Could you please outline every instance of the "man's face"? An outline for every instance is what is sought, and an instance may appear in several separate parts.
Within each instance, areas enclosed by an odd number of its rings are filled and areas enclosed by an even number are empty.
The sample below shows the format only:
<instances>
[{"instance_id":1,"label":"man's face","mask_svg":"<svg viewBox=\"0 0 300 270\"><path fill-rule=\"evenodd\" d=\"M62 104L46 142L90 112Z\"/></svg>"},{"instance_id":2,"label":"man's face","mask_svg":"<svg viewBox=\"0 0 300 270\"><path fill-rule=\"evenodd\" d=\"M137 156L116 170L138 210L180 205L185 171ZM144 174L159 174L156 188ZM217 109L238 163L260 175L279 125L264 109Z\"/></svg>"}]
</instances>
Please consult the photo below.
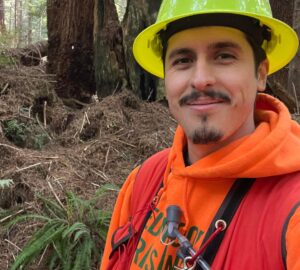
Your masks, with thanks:
<instances>
[{"instance_id":1,"label":"man's face","mask_svg":"<svg viewBox=\"0 0 300 270\"><path fill-rule=\"evenodd\" d=\"M264 91L268 69L267 59L260 64L257 73L255 69L253 51L242 32L233 28L223 27L199 27L182 31L172 36L169 41L165 61L165 87L171 113L183 128L190 143L197 144L226 144L252 132L255 128L254 119L254 105L257 91Z\"/></svg>"}]
</instances>

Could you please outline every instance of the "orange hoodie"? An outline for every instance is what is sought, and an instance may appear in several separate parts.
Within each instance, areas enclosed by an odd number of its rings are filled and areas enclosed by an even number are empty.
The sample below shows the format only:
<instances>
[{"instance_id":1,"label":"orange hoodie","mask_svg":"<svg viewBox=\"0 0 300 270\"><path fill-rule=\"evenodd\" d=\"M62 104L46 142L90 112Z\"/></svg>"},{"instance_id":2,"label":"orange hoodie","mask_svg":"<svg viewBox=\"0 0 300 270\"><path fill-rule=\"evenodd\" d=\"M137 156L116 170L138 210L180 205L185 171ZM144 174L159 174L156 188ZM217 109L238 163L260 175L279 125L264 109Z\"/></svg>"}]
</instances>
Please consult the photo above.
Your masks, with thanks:
<instances>
[{"instance_id":1,"label":"orange hoodie","mask_svg":"<svg viewBox=\"0 0 300 270\"><path fill-rule=\"evenodd\" d=\"M149 219L143 232L130 269L173 269L178 263L176 256L177 245L165 246L161 244L160 239L165 222L166 208L170 205L179 205L183 212L182 222L180 232L186 235L196 250L202 243L205 233L228 192L237 178L256 178L262 181L265 177L288 174L293 172L300 171L300 126L295 122L291 120L288 110L280 101L268 95L259 94L256 106L256 112L257 128L253 133L238 140L209 155L189 166L184 165L183 150L186 144L186 139L182 129L179 125L175 135L173 145L170 152L163 187L158 194L159 200L153 215ZM100 269L105 270L111 249L110 244L112 234L116 229L127 222L132 188L134 179L138 169L135 169L129 176L121 190L116 204L107 238L102 264ZM286 234L287 266L289 270L300 269L300 209L296 208L289 221Z\"/></svg>"}]
</instances>

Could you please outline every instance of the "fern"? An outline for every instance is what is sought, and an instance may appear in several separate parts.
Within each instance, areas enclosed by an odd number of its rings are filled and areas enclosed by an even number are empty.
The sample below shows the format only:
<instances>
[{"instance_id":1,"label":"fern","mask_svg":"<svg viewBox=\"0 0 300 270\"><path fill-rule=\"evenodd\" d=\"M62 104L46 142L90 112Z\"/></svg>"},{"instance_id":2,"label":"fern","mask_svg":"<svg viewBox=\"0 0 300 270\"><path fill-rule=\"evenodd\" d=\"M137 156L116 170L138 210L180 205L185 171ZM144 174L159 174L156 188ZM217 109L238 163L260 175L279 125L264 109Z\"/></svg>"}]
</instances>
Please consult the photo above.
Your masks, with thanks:
<instances>
[{"instance_id":1,"label":"fern","mask_svg":"<svg viewBox=\"0 0 300 270\"><path fill-rule=\"evenodd\" d=\"M10 187L14 183L12 179L0 179L0 189L4 189Z\"/></svg>"},{"instance_id":2,"label":"fern","mask_svg":"<svg viewBox=\"0 0 300 270\"><path fill-rule=\"evenodd\" d=\"M7 229L16 224L28 220L38 220L44 224L41 228L36 231L16 259L10 270L22 269L22 267L29 265L40 256L47 247L48 264L49 269L74 270L90 270L92 265L92 258L96 258L100 260L100 245L104 242L112 213L97 208L96 206L100 199L107 194L108 191L117 190L116 188L111 186L104 186L96 192L96 196L89 200L84 200L79 198L71 192L66 192L65 205L61 205L53 199L46 198L40 195L37 196L43 204L43 212L40 214L24 214L16 217L9 221L5 226ZM95 242L102 240L102 242Z\"/></svg>"},{"instance_id":3,"label":"fern","mask_svg":"<svg viewBox=\"0 0 300 270\"><path fill-rule=\"evenodd\" d=\"M39 199L43 202L44 206L45 215L49 216L51 218L59 218L64 219L66 216L66 210L60 205L51 199L45 198L45 197L38 194L37 197Z\"/></svg>"},{"instance_id":4,"label":"fern","mask_svg":"<svg viewBox=\"0 0 300 270\"><path fill-rule=\"evenodd\" d=\"M65 226L61 224L57 223L52 223L52 222L47 224L40 230L35 234L29 244L24 248L19 256L17 256L16 260L13 265L12 264L11 270L16 270L20 268L21 266L26 265L39 255L46 246L55 240L62 232L65 228Z\"/></svg>"},{"instance_id":5,"label":"fern","mask_svg":"<svg viewBox=\"0 0 300 270\"><path fill-rule=\"evenodd\" d=\"M28 130L24 123L17 122L19 121L17 120L9 120L4 122L4 132L6 136L9 140L13 142L18 146L23 147L25 143L26 139L26 133Z\"/></svg>"}]
</instances>

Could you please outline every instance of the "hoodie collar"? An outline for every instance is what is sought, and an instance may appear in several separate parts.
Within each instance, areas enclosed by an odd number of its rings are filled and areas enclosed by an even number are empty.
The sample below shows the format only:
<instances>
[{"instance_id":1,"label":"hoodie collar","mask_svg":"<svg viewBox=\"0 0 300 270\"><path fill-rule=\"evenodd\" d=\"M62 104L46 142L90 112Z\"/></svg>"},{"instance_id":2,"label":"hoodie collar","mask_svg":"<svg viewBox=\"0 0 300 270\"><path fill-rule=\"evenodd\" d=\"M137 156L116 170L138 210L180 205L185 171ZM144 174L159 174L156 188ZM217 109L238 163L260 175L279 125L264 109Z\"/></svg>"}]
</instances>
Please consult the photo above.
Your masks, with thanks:
<instances>
[{"instance_id":1,"label":"hoodie collar","mask_svg":"<svg viewBox=\"0 0 300 270\"><path fill-rule=\"evenodd\" d=\"M175 135L169 161L169 166L172 170L173 174L184 177L213 179L220 178L252 178L265 177L289 173L300 170L300 127L296 122L292 121L288 110L282 102L271 96L264 94L259 94L257 100L255 114L257 122L257 126L254 132L235 141L189 166L185 166L183 155L183 150L186 144L186 138L182 127L178 126Z\"/></svg>"}]
</instances>

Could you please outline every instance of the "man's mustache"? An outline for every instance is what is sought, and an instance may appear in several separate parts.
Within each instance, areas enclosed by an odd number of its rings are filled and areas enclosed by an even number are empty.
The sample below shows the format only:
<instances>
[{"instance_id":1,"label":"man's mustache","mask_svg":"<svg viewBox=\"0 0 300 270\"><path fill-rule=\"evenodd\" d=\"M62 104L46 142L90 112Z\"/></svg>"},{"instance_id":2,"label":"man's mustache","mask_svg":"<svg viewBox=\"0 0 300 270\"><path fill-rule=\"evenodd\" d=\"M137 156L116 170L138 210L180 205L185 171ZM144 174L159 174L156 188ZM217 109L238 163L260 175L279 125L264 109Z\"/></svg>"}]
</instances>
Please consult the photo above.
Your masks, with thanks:
<instances>
[{"instance_id":1,"label":"man's mustache","mask_svg":"<svg viewBox=\"0 0 300 270\"><path fill-rule=\"evenodd\" d=\"M225 102L227 103L231 103L231 99L229 95L223 92L215 90L209 89L210 90L196 91L194 90L189 94L183 97L179 100L179 105L181 106L186 105L202 97L209 97L213 99L221 99Z\"/></svg>"}]
</instances>

